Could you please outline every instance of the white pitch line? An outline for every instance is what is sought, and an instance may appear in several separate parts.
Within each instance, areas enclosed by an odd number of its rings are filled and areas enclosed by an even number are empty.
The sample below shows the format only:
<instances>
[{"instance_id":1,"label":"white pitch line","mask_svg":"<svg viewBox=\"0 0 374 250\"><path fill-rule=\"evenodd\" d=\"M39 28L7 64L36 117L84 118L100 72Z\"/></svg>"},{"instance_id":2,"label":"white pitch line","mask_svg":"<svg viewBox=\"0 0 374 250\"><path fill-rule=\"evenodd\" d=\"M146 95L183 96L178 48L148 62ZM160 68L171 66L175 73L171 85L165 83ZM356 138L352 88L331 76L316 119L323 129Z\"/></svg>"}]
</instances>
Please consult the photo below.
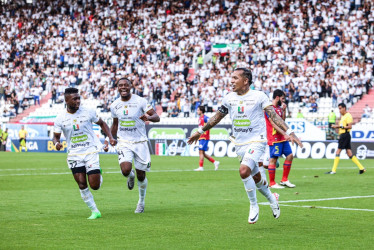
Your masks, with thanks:
<instances>
[{"instance_id":1,"label":"white pitch line","mask_svg":"<svg viewBox=\"0 0 374 250\"><path fill-rule=\"evenodd\" d=\"M325 198L317 199L299 200L280 201L277 203L284 205L282 204L289 203L308 202L318 201L322 201L339 200L351 199L364 198L374 198L374 195L369 195L367 196L357 196L341 197ZM265 205L269 205L269 203L267 202L263 202L258 204ZM309 207L311 206L306 206Z\"/></svg>"},{"instance_id":2,"label":"white pitch line","mask_svg":"<svg viewBox=\"0 0 374 250\"><path fill-rule=\"evenodd\" d=\"M335 207L331 207L315 206L298 205L292 205L280 204L280 206L297 207L308 208L325 209L341 210L358 211L365 211L374 212L374 210L372 209L363 209L349 208Z\"/></svg>"}]
</instances>

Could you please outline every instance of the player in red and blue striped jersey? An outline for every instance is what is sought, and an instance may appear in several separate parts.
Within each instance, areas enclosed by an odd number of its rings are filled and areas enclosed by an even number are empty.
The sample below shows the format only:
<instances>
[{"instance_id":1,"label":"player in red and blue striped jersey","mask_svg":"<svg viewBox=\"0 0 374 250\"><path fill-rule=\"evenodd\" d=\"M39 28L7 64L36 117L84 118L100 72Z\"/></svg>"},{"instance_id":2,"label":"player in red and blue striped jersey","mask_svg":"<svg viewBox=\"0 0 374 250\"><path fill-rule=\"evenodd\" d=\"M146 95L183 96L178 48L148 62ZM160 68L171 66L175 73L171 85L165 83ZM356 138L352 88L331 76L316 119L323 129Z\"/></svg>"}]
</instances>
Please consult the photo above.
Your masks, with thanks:
<instances>
[{"instance_id":1,"label":"player in red and blue striped jersey","mask_svg":"<svg viewBox=\"0 0 374 250\"><path fill-rule=\"evenodd\" d=\"M198 171L203 171L204 169L203 165L204 163L204 158L208 159L208 160L214 164L215 168L217 171L220 163L219 161L215 161L212 157L205 153L208 149L208 145L210 138L210 131L208 130L201 134L201 135L199 139L199 167L193 170ZM197 110L197 114L199 115L199 127L203 127L207 122L210 118L205 115L205 107L203 106L199 106Z\"/></svg>"},{"instance_id":2,"label":"player in red and blue striped jersey","mask_svg":"<svg viewBox=\"0 0 374 250\"><path fill-rule=\"evenodd\" d=\"M293 157L292 150L289 143L286 139L284 135L273 126L273 122L269 119L267 114L265 112L265 117L267 129L267 136L270 153L270 160L268 168L269 174L269 184L271 188L285 188L282 186L286 186L292 188L296 186L288 180L289 173L291 168ZM276 113L285 121L285 95L283 91L279 89L276 89L273 94L273 98L272 103ZM283 155L287 156L286 157L283 167L283 176L279 186L275 181L276 164L278 157Z\"/></svg>"}]
</instances>

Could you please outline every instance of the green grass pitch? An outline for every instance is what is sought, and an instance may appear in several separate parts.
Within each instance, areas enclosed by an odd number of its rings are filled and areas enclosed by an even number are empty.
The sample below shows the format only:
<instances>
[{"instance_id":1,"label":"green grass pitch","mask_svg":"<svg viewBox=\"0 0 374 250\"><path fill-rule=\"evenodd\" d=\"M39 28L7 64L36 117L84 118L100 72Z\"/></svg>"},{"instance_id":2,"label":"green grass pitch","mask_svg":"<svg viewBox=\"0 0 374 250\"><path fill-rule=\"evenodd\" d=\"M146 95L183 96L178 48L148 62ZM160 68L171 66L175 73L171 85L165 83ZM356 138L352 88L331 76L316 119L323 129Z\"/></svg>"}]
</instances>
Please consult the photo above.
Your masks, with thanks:
<instances>
[{"instance_id":1,"label":"green grass pitch","mask_svg":"<svg viewBox=\"0 0 374 250\"><path fill-rule=\"evenodd\" d=\"M199 172L190 171L198 166L198 157L162 157L152 156L152 172L147 174L149 182L146 199L145 214L134 214L138 197L137 185L131 192L127 188L126 182L120 173L116 155L100 155L104 181L101 190L92 192L103 217L92 221L86 219L91 213L82 200L77 186L66 164L66 154L38 153L0 153L0 160L0 249L29 248L120 249L294 249L373 249L374 203L374 160L361 161L368 171L362 175L358 175L358 168L349 160L341 160L337 175L325 175L331 168L333 160L295 160L291 170L290 179L297 186L293 189L276 190L280 194L281 218L274 220L269 205L260 205L260 218L254 226L247 223L249 207L249 202L238 173L238 162L236 158L219 158L221 165L219 171L213 171L214 165L205 160L205 169L209 171ZM283 167L279 167L275 179L280 180ZM263 196L258 193L259 202L266 202Z\"/></svg>"}]
</instances>

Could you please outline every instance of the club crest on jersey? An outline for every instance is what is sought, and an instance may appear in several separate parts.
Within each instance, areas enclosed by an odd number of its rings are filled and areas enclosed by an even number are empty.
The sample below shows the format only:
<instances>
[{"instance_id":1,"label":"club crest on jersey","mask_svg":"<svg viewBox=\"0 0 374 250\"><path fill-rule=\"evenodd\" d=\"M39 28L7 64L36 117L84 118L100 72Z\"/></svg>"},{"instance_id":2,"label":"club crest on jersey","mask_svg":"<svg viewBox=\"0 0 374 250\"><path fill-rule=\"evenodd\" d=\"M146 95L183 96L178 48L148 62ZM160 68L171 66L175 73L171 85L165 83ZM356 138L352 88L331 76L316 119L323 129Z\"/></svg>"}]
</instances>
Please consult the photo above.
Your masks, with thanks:
<instances>
[{"instance_id":1,"label":"club crest on jersey","mask_svg":"<svg viewBox=\"0 0 374 250\"><path fill-rule=\"evenodd\" d=\"M244 106L238 106L238 113L244 113Z\"/></svg>"},{"instance_id":2,"label":"club crest on jersey","mask_svg":"<svg viewBox=\"0 0 374 250\"><path fill-rule=\"evenodd\" d=\"M79 125L78 124L74 124L73 126L73 130L76 131L80 130L79 129Z\"/></svg>"},{"instance_id":3,"label":"club crest on jersey","mask_svg":"<svg viewBox=\"0 0 374 250\"><path fill-rule=\"evenodd\" d=\"M253 149L249 149L248 152L249 154L253 154L254 152L254 150Z\"/></svg>"},{"instance_id":4,"label":"club crest on jersey","mask_svg":"<svg viewBox=\"0 0 374 250\"><path fill-rule=\"evenodd\" d=\"M128 115L128 110L126 108L124 111L124 115Z\"/></svg>"}]
</instances>

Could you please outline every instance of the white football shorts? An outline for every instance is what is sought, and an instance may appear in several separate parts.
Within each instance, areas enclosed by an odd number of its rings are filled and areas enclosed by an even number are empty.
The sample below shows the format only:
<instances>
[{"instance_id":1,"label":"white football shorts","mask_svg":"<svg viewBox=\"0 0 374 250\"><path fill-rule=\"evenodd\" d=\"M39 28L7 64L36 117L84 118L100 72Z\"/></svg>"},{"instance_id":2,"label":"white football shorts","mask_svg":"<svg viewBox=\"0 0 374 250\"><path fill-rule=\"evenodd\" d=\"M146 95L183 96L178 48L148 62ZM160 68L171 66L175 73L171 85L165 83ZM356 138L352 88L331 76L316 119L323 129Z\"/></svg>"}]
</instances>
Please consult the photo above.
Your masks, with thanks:
<instances>
[{"instance_id":1,"label":"white football shorts","mask_svg":"<svg viewBox=\"0 0 374 250\"><path fill-rule=\"evenodd\" d=\"M259 162L262 162L263 164L263 166L267 166L269 165L270 153L269 145L266 145L265 151L263 155L260 157Z\"/></svg>"},{"instance_id":2,"label":"white football shorts","mask_svg":"<svg viewBox=\"0 0 374 250\"><path fill-rule=\"evenodd\" d=\"M74 173L81 173L83 168L85 168L85 172L89 175L91 171L95 171L92 173L100 173L100 169L99 154L97 153L90 153L92 154L79 155L69 156L67 159L68 166L72 171Z\"/></svg>"},{"instance_id":3,"label":"white football shorts","mask_svg":"<svg viewBox=\"0 0 374 250\"><path fill-rule=\"evenodd\" d=\"M252 160L256 163L254 167L252 166L253 169L251 169L252 171L251 176L256 175L259 171L257 162L258 163L261 157L264 153L266 146L266 142L257 142L253 143L250 143L246 145L239 146L235 146L236 150L236 154L237 154L241 164L245 165L249 167L251 166L250 161L251 160Z\"/></svg>"},{"instance_id":4,"label":"white football shorts","mask_svg":"<svg viewBox=\"0 0 374 250\"><path fill-rule=\"evenodd\" d=\"M147 140L143 142L135 143L122 143L117 147L118 159L119 165L123 162L128 162L132 163L134 160L134 165L136 169L144 171L148 171L150 170L151 162L151 158Z\"/></svg>"}]
</instances>

